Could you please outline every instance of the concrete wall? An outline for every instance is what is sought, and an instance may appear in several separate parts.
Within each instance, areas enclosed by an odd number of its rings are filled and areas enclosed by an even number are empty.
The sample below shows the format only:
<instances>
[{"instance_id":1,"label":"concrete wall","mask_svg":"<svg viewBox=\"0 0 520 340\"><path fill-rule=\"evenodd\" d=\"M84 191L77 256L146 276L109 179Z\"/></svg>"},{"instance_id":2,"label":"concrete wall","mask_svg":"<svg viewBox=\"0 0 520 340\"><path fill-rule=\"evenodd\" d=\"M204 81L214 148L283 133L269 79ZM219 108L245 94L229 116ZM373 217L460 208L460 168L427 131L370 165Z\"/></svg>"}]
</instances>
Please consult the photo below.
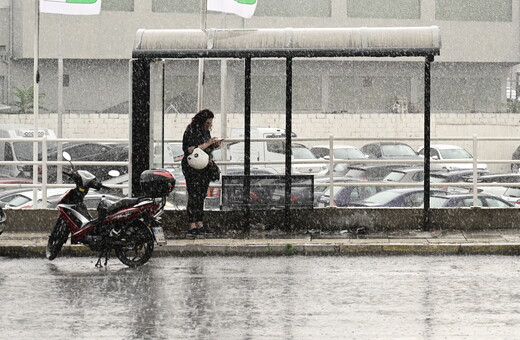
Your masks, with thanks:
<instances>
[{"instance_id":1,"label":"concrete wall","mask_svg":"<svg viewBox=\"0 0 520 340\"><path fill-rule=\"evenodd\" d=\"M362 227L367 228L369 232L388 233L403 231L420 230L422 226L422 209L391 209L321 208L317 209L293 212L293 221L292 228L294 233L304 233L310 229L325 231L338 232L342 230L350 230ZM458 230L467 231L509 229L519 228L520 222L520 216L517 209L477 209L464 208L460 209L432 209L431 222L431 230ZM7 210L8 219L5 229L9 231L26 232L50 232L55 223L58 211L45 209L45 210ZM230 231L243 229L243 213L239 211L206 211L205 216L205 223L218 234ZM252 211L251 229L257 231L265 231L269 234L276 235L283 232L284 210L267 210L265 211ZM181 210L166 210L163 216L164 228L168 238L178 237L183 235L188 224L186 212Z\"/></svg>"},{"instance_id":2,"label":"concrete wall","mask_svg":"<svg viewBox=\"0 0 520 340\"><path fill-rule=\"evenodd\" d=\"M340 143L362 146L369 141L384 137L400 139L404 137L417 139L406 142L416 149L422 145L424 119L422 114L342 114L302 113L293 115L293 130L298 136L311 138L322 137L328 138L331 134L338 138L362 138L358 140L347 140ZM520 115L501 113L474 113L470 114L450 113L441 113L431 115L431 138L446 138L442 140L435 140L431 143L442 143L459 145L465 147L471 152L473 148L472 140L454 142L453 138L472 138L473 133L480 137L502 137L502 141L479 141L478 158L482 160L510 160L513 152L520 143L518 131L520 124ZM128 114L65 114L63 118L63 138L115 138L128 139L129 133ZM180 140L185 127L189 124L192 114L168 114L165 118L165 138L171 140ZM285 114L264 113L252 115L252 126L275 127L285 127ZM0 114L0 124L33 124L33 115ZM57 114L40 114L39 126L57 129ZM227 114L228 135L232 128L243 127L243 114ZM214 121L213 135L224 137L221 128L221 115L217 115ZM510 168L509 164L489 164L492 171L508 172ZM327 143L327 141L301 141L308 146Z\"/></svg>"}]
</instances>

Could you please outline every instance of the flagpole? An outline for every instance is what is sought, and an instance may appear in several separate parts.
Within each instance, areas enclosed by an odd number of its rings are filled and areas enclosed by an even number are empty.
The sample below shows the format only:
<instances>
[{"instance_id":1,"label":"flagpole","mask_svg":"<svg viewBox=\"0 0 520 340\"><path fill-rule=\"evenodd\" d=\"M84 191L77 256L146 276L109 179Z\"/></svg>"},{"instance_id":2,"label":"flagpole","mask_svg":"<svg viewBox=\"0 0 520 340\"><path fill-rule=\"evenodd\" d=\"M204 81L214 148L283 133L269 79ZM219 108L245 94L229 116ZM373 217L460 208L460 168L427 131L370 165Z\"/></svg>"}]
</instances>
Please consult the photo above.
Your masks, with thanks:
<instances>
[{"instance_id":1,"label":"flagpole","mask_svg":"<svg viewBox=\"0 0 520 340\"><path fill-rule=\"evenodd\" d=\"M57 136L60 140L63 136L63 121L62 123L63 117L64 106L63 103L63 72L64 74L63 65L63 48L62 19L63 15L59 13L59 22L58 45L58 113L57 132ZM59 142L57 148L57 160L60 161L62 160L62 144L63 143ZM57 174L57 183L62 183L62 166L59 164Z\"/></svg>"},{"instance_id":2,"label":"flagpole","mask_svg":"<svg viewBox=\"0 0 520 340\"><path fill-rule=\"evenodd\" d=\"M199 57L198 80L198 84L197 107L197 111L202 110L204 93L204 59ZM207 0L201 0L201 10L200 25L200 29L204 31L206 30L207 20Z\"/></svg>"},{"instance_id":3,"label":"flagpole","mask_svg":"<svg viewBox=\"0 0 520 340\"><path fill-rule=\"evenodd\" d=\"M36 4L34 36L34 51L33 84L33 101L34 123L34 129L33 138L38 138L39 102L39 33L40 15L39 0L37 0ZM38 162L38 142L33 142L33 161ZM38 165L34 164L33 167L33 183L38 183ZM35 187L33 190L33 207L38 208L37 191Z\"/></svg>"}]
</instances>

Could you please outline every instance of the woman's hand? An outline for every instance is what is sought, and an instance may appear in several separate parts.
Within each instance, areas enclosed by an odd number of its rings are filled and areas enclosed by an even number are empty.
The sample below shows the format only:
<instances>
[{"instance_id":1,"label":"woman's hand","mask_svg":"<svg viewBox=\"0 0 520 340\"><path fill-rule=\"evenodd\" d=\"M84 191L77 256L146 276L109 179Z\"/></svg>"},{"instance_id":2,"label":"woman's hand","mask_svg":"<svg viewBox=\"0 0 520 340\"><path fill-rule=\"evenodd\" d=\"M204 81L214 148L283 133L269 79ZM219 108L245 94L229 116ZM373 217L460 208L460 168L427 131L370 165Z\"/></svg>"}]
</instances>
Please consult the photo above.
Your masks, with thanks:
<instances>
[{"instance_id":1,"label":"woman's hand","mask_svg":"<svg viewBox=\"0 0 520 340\"><path fill-rule=\"evenodd\" d=\"M222 139L220 139L216 137L214 137L213 139L212 137L213 143L213 145L217 146L215 147L220 147L222 142Z\"/></svg>"}]
</instances>

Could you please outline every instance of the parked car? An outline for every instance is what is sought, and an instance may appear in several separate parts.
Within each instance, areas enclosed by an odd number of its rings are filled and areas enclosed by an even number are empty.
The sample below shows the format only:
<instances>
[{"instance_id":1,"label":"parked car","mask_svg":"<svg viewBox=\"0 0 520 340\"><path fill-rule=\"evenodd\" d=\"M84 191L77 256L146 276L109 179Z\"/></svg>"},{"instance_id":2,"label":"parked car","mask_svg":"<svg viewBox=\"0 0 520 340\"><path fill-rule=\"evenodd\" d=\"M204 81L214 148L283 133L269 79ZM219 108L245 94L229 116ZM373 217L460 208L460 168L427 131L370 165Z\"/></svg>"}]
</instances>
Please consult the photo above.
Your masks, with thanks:
<instances>
[{"instance_id":1,"label":"parked car","mask_svg":"<svg viewBox=\"0 0 520 340\"><path fill-rule=\"evenodd\" d=\"M431 171L448 171L469 169L473 169L473 156L465 149L459 146L442 144L430 145L430 158L433 160L446 160L455 161L466 160L471 162L459 163L451 163L431 162L430 167ZM477 163L477 169L479 170L488 171L488 166L484 163ZM418 151L419 155L424 156L424 147L421 147Z\"/></svg>"},{"instance_id":2,"label":"parked car","mask_svg":"<svg viewBox=\"0 0 520 340\"><path fill-rule=\"evenodd\" d=\"M390 172L387 176L383 178L383 182L388 182L411 183L422 183L424 180L424 167L411 167L409 168L395 169Z\"/></svg>"},{"instance_id":3,"label":"parked car","mask_svg":"<svg viewBox=\"0 0 520 340\"><path fill-rule=\"evenodd\" d=\"M384 142L376 142L365 144L361 149L362 152L366 154L369 158L374 159L378 159L392 161L390 162L395 163L401 160L421 160L421 158L415 151L412 147L405 143L397 142L386 141ZM404 166L409 166L414 164L404 163Z\"/></svg>"},{"instance_id":4,"label":"parked car","mask_svg":"<svg viewBox=\"0 0 520 340\"><path fill-rule=\"evenodd\" d=\"M345 186L336 186L336 184L333 188L334 195L333 196L333 201L332 205L338 207L347 207L350 203L358 201L363 200L379 192L386 190L386 187L374 185ZM318 199L317 204L318 207L326 207L330 206L330 198L331 194L329 186ZM349 179L350 182L355 182L364 183L364 181L357 180L353 179Z\"/></svg>"},{"instance_id":5,"label":"parked car","mask_svg":"<svg viewBox=\"0 0 520 340\"><path fill-rule=\"evenodd\" d=\"M474 170L456 170L454 171L444 171L432 173L430 175L430 183L448 183L463 182L467 182L468 176L472 176ZM487 174L490 172L479 170L476 174L481 175Z\"/></svg>"},{"instance_id":6,"label":"parked car","mask_svg":"<svg viewBox=\"0 0 520 340\"><path fill-rule=\"evenodd\" d=\"M318 206L320 197L329 191L330 187L329 185L330 181L330 177L324 177L322 178L315 178L314 181L314 206ZM332 182L334 183L338 183L351 182L352 180L351 178L341 177L333 177ZM325 184L328 186L322 185L318 185L321 184ZM333 191L336 192L338 191Z\"/></svg>"},{"instance_id":7,"label":"parked car","mask_svg":"<svg viewBox=\"0 0 520 340\"><path fill-rule=\"evenodd\" d=\"M505 191L501 197L501 198L518 207L520 207L520 187L510 187L505 190Z\"/></svg>"},{"instance_id":8,"label":"parked car","mask_svg":"<svg viewBox=\"0 0 520 340\"><path fill-rule=\"evenodd\" d=\"M32 180L31 179L15 177L0 174L0 191L9 190L9 188L7 187L2 187L2 184L32 184Z\"/></svg>"},{"instance_id":9,"label":"parked car","mask_svg":"<svg viewBox=\"0 0 520 340\"><path fill-rule=\"evenodd\" d=\"M485 174L477 176L477 184L496 184L494 185L479 185L479 191L488 194L498 196L502 196L509 187L503 184L508 183L520 183L520 174L510 173L505 173L503 174ZM465 181L472 182L473 180L473 176L469 176L465 177Z\"/></svg>"},{"instance_id":10,"label":"parked car","mask_svg":"<svg viewBox=\"0 0 520 340\"><path fill-rule=\"evenodd\" d=\"M350 203L346 206L357 207L419 207L423 204L424 198L424 192L423 188L397 188L393 189L390 189L379 192L363 200ZM447 194L445 191L435 189L431 189L430 196Z\"/></svg>"},{"instance_id":11,"label":"parked car","mask_svg":"<svg viewBox=\"0 0 520 340\"><path fill-rule=\"evenodd\" d=\"M84 143L72 142L70 143L63 143L61 151L69 153L73 159L77 159L106 152L115 146L111 144L93 143ZM58 152L57 147L56 147L49 151L46 159L56 161ZM41 160L41 153L40 158Z\"/></svg>"},{"instance_id":12,"label":"parked car","mask_svg":"<svg viewBox=\"0 0 520 340\"><path fill-rule=\"evenodd\" d=\"M493 174L489 173L485 173L487 174L482 174L478 175L477 180L478 183L520 183L520 173L495 173ZM472 180L472 175L471 175L466 178L466 180L471 182Z\"/></svg>"},{"instance_id":13,"label":"parked car","mask_svg":"<svg viewBox=\"0 0 520 340\"><path fill-rule=\"evenodd\" d=\"M520 145L519 145L512 155L512 160L516 160L514 161L520 160ZM511 171L514 173L518 173L520 170L520 164L511 163Z\"/></svg>"},{"instance_id":14,"label":"parked car","mask_svg":"<svg viewBox=\"0 0 520 340\"><path fill-rule=\"evenodd\" d=\"M430 208L449 208L472 207L474 202L473 194L451 194L449 195L445 195L439 196L435 195L430 198ZM496 207L500 208L513 207L513 204L497 196L480 193L477 195L476 206L483 207Z\"/></svg>"},{"instance_id":15,"label":"parked car","mask_svg":"<svg viewBox=\"0 0 520 340\"><path fill-rule=\"evenodd\" d=\"M334 144L333 149L333 157L336 159L363 159L369 157L362 152L362 151L355 147L350 145L338 145ZM310 148L310 150L316 158L329 159L330 155L330 149L329 145L317 145L319 146L314 146Z\"/></svg>"},{"instance_id":16,"label":"parked car","mask_svg":"<svg viewBox=\"0 0 520 340\"><path fill-rule=\"evenodd\" d=\"M66 143L63 147L62 151L70 154L73 162L84 161L96 162L123 161L128 161L128 144L113 144L91 143ZM128 166L100 165L81 165L81 169L91 172L97 178L102 181L111 178L107 173L111 170L117 170L123 174L128 172ZM48 183L56 183L57 177L57 166L48 166L47 175ZM57 161L57 150L55 147L48 155L47 160ZM32 166L27 166L31 168L30 171L32 174ZM65 184L68 179L64 178ZM41 174L41 167L39 171Z\"/></svg>"},{"instance_id":17,"label":"parked car","mask_svg":"<svg viewBox=\"0 0 520 340\"><path fill-rule=\"evenodd\" d=\"M333 156L335 160L363 160L369 157L356 147L349 145L337 145L335 144L333 148ZM326 160L330 160L330 149L329 145L318 145L310 148L310 150L314 155L317 158ZM348 166L352 163L348 162L342 163L344 166ZM363 163L355 163L355 165L359 165Z\"/></svg>"},{"instance_id":18,"label":"parked car","mask_svg":"<svg viewBox=\"0 0 520 340\"><path fill-rule=\"evenodd\" d=\"M33 196L33 189L15 189L13 190L3 191L0 195L0 206L11 209L29 209L34 205ZM84 202L88 209L96 209L99 203L103 197L110 200L117 200L121 199L117 196L105 194L92 190L85 197ZM59 198L69 189L63 188L51 188L47 190L47 208L56 208ZM41 205L42 199L42 191L38 190L37 195L38 205Z\"/></svg>"},{"instance_id":19,"label":"parked car","mask_svg":"<svg viewBox=\"0 0 520 340\"><path fill-rule=\"evenodd\" d=\"M373 164L369 165L353 166L348 167L344 173L336 170L338 166L335 167L334 172L335 175L342 175L345 177L357 179L367 181L380 181L384 178L391 172L395 169L399 169L404 166L401 164Z\"/></svg>"}]
</instances>

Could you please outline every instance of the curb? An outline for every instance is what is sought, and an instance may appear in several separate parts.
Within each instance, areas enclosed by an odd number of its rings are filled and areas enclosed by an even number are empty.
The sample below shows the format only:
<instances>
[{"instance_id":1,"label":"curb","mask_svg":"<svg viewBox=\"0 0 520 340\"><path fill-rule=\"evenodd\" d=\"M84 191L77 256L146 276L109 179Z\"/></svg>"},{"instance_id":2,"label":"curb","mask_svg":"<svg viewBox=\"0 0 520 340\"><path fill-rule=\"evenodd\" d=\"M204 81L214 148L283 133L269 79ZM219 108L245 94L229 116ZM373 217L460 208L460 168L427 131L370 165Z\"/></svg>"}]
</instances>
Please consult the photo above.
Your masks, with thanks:
<instances>
[{"instance_id":1,"label":"curb","mask_svg":"<svg viewBox=\"0 0 520 340\"><path fill-rule=\"evenodd\" d=\"M460 243L426 243L422 244L390 243L374 243L354 244L332 243L323 244L291 243L288 239L286 243L245 244L241 245L231 244L177 244L155 247L153 257L222 256L241 256L256 257L279 256L379 256L434 255L438 256L451 255L520 255L520 243L491 243L487 244L477 243L464 244ZM12 258L45 258L45 245L5 245L0 247L0 256ZM82 245L65 245L60 253L60 257L74 257L97 256L97 253Z\"/></svg>"}]
</instances>

